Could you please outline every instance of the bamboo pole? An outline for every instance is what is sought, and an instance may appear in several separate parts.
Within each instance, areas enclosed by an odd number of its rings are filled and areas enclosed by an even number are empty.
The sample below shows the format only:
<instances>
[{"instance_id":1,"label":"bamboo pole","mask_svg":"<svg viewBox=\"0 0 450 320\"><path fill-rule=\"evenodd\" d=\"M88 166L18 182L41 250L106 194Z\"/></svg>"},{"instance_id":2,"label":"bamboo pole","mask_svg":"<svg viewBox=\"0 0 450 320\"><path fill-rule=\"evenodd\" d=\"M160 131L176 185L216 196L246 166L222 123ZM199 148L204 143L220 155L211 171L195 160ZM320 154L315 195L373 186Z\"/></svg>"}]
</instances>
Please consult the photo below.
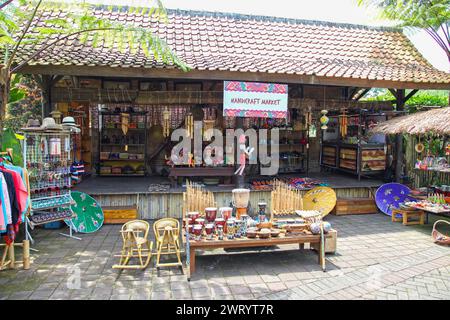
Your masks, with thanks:
<instances>
[{"instance_id":1,"label":"bamboo pole","mask_svg":"<svg viewBox=\"0 0 450 320\"><path fill-rule=\"evenodd\" d=\"M30 269L30 244L29 240L23 240L23 268L26 270Z\"/></svg>"}]
</instances>

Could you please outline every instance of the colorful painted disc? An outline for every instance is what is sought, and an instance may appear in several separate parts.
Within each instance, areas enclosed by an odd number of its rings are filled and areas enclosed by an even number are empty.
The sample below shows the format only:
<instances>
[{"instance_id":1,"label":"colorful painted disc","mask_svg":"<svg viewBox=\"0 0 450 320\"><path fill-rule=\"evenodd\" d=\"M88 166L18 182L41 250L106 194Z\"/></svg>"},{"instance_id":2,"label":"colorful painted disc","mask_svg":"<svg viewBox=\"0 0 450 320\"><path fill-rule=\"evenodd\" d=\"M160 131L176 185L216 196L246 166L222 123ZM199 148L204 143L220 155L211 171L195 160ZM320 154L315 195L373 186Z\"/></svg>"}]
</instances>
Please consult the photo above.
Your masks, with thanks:
<instances>
[{"instance_id":1,"label":"colorful painted disc","mask_svg":"<svg viewBox=\"0 0 450 320\"><path fill-rule=\"evenodd\" d=\"M392 216L392 209L396 209L400 207L400 205L406 201L417 201L413 198L409 197L411 189L406 186L399 183L388 183L379 187L375 194L375 201L380 211L387 215Z\"/></svg>"},{"instance_id":2,"label":"colorful painted disc","mask_svg":"<svg viewBox=\"0 0 450 320\"><path fill-rule=\"evenodd\" d=\"M335 191L331 188L321 186L323 187L316 187L310 190L304 195L303 200L303 210L314 210L318 211L322 214L322 218L328 214L332 211L336 204L337 199Z\"/></svg>"},{"instance_id":3,"label":"colorful painted disc","mask_svg":"<svg viewBox=\"0 0 450 320\"><path fill-rule=\"evenodd\" d=\"M104 217L102 209L99 205L94 198L85 193L76 191L72 191L71 195L75 203L71 208L75 216L72 220L65 220L66 224L73 227L76 232L85 233L91 233L95 232L100 229L104 221Z\"/></svg>"}]
</instances>

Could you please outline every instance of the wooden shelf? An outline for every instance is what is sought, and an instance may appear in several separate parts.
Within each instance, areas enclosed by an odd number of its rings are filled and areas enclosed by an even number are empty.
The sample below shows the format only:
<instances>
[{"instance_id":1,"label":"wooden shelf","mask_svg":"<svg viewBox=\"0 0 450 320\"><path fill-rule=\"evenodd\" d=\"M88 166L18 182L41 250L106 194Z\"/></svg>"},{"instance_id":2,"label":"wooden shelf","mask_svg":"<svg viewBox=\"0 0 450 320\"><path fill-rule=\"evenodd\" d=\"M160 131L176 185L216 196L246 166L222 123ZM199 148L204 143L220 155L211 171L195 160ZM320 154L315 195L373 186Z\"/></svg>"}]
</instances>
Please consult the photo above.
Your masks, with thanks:
<instances>
[{"instance_id":1,"label":"wooden shelf","mask_svg":"<svg viewBox=\"0 0 450 320\"><path fill-rule=\"evenodd\" d=\"M145 146L145 144L128 144L124 143L126 144L103 144L100 146L125 146L123 145L132 146Z\"/></svg>"},{"instance_id":2,"label":"wooden shelf","mask_svg":"<svg viewBox=\"0 0 450 320\"><path fill-rule=\"evenodd\" d=\"M128 177L126 176L131 177L143 177L145 176L145 172L144 174L101 174L100 172L99 176L108 177Z\"/></svg>"},{"instance_id":3,"label":"wooden shelf","mask_svg":"<svg viewBox=\"0 0 450 320\"><path fill-rule=\"evenodd\" d=\"M106 162L106 161L110 162L114 161L129 162L143 162L146 160L144 159L103 159L105 160L100 159L101 162Z\"/></svg>"}]
</instances>

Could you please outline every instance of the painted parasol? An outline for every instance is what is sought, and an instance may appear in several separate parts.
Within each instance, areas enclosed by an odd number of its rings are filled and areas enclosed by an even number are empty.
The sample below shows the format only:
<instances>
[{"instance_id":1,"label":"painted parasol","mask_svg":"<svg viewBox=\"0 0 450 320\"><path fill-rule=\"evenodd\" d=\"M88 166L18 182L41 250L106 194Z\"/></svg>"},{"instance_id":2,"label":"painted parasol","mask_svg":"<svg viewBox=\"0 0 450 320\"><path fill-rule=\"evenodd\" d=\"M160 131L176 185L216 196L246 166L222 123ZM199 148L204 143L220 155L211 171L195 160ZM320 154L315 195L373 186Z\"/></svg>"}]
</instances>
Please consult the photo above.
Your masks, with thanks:
<instances>
[{"instance_id":1,"label":"painted parasol","mask_svg":"<svg viewBox=\"0 0 450 320\"><path fill-rule=\"evenodd\" d=\"M77 232L84 233L91 233L95 232L100 229L104 221L104 217L102 209L98 204L95 199L83 192L74 191L70 193L75 203L71 207L71 208L75 215L71 220L65 220L66 224L73 227Z\"/></svg>"},{"instance_id":2,"label":"painted parasol","mask_svg":"<svg viewBox=\"0 0 450 320\"><path fill-rule=\"evenodd\" d=\"M392 216L392 209L399 208L401 204L407 201L417 201L413 198L409 197L411 190L406 186L399 183L388 183L379 187L375 194L375 201L380 211L387 215Z\"/></svg>"},{"instance_id":3,"label":"painted parasol","mask_svg":"<svg viewBox=\"0 0 450 320\"><path fill-rule=\"evenodd\" d=\"M336 205L337 200L335 191L331 188L322 186L320 187L316 187L310 190L304 195L303 200L303 210L315 210L320 212L323 217L330 213Z\"/></svg>"}]
</instances>

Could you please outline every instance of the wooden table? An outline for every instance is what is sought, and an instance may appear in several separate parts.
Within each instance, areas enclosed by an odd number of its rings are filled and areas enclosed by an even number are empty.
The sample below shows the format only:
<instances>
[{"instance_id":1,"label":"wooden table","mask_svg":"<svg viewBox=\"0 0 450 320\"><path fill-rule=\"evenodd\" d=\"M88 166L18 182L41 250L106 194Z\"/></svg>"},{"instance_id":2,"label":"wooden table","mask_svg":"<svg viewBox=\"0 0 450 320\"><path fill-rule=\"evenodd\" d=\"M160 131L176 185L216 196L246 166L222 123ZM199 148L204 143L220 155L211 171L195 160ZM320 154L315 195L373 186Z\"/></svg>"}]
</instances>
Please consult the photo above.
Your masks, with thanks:
<instances>
[{"instance_id":1,"label":"wooden table","mask_svg":"<svg viewBox=\"0 0 450 320\"><path fill-rule=\"evenodd\" d=\"M233 167L173 167L170 168L169 179L171 180L173 188L177 186L177 181L178 177L225 177L224 183L229 184L231 183L231 178L234 174L235 168Z\"/></svg>"},{"instance_id":2,"label":"wooden table","mask_svg":"<svg viewBox=\"0 0 450 320\"><path fill-rule=\"evenodd\" d=\"M450 217L450 211L444 211L446 210L440 211L436 211L428 210L425 208L417 207L413 206L409 206L409 207L417 210L421 210L425 212L426 213L425 224L428 224L429 222L429 215L430 213L438 216L449 217Z\"/></svg>"},{"instance_id":3,"label":"wooden table","mask_svg":"<svg viewBox=\"0 0 450 320\"><path fill-rule=\"evenodd\" d=\"M208 240L204 239L200 241L192 240L189 241L189 249L190 257L189 261L190 265L190 273L188 279L195 271L195 254L196 250L201 249L232 248L243 248L256 247L273 246L285 244L299 244L299 249L303 249L305 243L320 243L321 239L320 235L288 235L283 237L272 237L267 239L251 238L241 238L230 240L226 239L222 240ZM322 246L319 245L318 258L319 265L325 265L325 254L322 250ZM325 233L323 249L325 246L325 242L327 238L331 238L331 235Z\"/></svg>"}]
</instances>

